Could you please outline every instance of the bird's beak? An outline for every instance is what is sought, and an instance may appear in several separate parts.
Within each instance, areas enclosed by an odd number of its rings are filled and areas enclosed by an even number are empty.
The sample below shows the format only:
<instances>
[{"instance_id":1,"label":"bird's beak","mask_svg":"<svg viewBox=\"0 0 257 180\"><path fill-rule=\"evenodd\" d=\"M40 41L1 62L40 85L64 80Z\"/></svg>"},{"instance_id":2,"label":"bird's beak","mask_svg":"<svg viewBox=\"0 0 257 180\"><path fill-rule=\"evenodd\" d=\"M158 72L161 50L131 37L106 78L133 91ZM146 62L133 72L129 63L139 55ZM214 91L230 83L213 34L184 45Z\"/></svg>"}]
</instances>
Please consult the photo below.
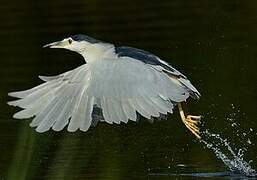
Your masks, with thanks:
<instances>
[{"instance_id":1,"label":"bird's beak","mask_svg":"<svg viewBox=\"0 0 257 180\"><path fill-rule=\"evenodd\" d=\"M53 48L64 48L65 47L67 43L64 41L57 41L59 42L55 42L48 44L44 45L43 48L48 48L46 47Z\"/></svg>"}]
</instances>

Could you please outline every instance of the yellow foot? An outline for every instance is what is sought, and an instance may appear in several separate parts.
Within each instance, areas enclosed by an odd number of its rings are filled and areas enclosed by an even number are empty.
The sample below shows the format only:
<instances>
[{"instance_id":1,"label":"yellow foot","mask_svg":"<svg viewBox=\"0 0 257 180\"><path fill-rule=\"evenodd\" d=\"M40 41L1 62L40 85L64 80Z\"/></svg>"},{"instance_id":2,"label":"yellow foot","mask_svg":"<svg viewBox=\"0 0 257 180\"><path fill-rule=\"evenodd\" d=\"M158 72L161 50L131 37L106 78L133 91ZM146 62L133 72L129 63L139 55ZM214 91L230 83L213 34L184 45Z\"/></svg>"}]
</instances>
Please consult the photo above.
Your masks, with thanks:
<instances>
[{"instance_id":1,"label":"yellow foot","mask_svg":"<svg viewBox=\"0 0 257 180\"><path fill-rule=\"evenodd\" d=\"M199 139L201 138L199 134L200 134L199 127L197 126L200 121L201 117L202 116L198 116L188 115L185 117L185 114L182 107L181 103L178 103L179 111L182 121L189 130Z\"/></svg>"},{"instance_id":2,"label":"yellow foot","mask_svg":"<svg viewBox=\"0 0 257 180\"><path fill-rule=\"evenodd\" d=\"M186 115L188 116L184 119L182 119L182 120L186 126L196 137L200 139L201 138L199 134L200 134L199 127L197 126L200 121L201 117L201 116Z\"/></svg>"}]
</instances>

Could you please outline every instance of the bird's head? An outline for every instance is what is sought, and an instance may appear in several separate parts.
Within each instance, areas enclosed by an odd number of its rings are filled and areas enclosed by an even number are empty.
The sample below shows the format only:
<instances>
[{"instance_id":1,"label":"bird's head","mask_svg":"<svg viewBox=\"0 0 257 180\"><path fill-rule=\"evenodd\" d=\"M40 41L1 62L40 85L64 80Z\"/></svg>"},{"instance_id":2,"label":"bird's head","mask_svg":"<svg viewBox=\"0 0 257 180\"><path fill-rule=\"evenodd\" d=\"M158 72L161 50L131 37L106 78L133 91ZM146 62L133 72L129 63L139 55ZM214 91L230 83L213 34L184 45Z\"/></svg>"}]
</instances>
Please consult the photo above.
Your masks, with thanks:
<instances>
[{"instance_id":1,"label":"bird's head","mask_svg":"<svg viewBox=\"0 0 257 180\"><path fill-rule=\"evenodd\" d=\"M85 57L89 56L93 56L98 55L103 53L112 47L114 46L112 45L90 37L89 36L78 34L80 35L74 35L64 39L63 40L51 43L44 46L42 47L57 48L61 48L66 49L77 52L78 53Z\"/></svg>"}]
</instances>

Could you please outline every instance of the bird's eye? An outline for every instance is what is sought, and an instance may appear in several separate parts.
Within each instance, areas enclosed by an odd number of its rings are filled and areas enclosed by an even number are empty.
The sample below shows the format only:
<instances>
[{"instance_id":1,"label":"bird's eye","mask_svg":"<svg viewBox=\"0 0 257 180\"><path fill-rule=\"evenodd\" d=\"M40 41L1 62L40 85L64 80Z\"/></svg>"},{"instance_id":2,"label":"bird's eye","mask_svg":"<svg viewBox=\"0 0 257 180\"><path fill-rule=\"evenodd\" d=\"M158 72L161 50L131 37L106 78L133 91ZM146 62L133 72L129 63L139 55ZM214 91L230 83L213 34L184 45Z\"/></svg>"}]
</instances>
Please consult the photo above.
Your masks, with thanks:
<instances>
[{"instance_id":1,"label":"bird's eye","mask_svg":"<svg viewBox=\"0 0 257 180\"><path fill-rule=\"evenodd\" d=\"M69 44L72 44L72 39L70 39L68 40Z\"/></svg>"}]
</instances>

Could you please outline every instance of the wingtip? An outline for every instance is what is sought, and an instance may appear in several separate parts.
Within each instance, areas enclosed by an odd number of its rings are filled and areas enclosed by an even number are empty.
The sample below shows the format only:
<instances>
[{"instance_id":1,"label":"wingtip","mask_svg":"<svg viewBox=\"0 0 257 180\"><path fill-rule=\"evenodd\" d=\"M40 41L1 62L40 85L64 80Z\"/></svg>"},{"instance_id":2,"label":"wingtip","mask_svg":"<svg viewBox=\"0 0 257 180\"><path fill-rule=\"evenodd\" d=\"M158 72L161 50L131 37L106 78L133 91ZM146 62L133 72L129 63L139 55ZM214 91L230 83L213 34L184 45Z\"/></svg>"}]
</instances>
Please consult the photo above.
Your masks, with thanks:
<instances>
[{"instance_id":1,"label":"wingtip","mask_svg":"<svg viewBox=\"0 0 257 180\"><path fill-rule=\"evenodd\" d=\"M34 130L39 133L43 133L49 130L41 129L40 130L39 126Z\"/></svg>"},{"instance_id":2,"label":"wingtip","mask_svg":"<svg viewBox=\"0 0 257 180\"><path fill-rule=\"evenodd\" d=\"M19 115L19 112L18 112L14 114L13 117L15 119L25 119L23 118Z\"/></svg>"},{"instance_id":3,"label":"wingtip","mask_svg":"<svg viewBox=\"0 0 257 180\"><path fill-rule=\"evenodd\" d=\"M7 95L11 97L19 98L23 98L24 97L24 93L23 95L24 91L19 91L17 92L9 92Z\"/></svg>"},{"instance_id":4,"label":"wingtip","mask_svg":"<svg viewBox=\"0 0 257 180\"><path fill-rule=\"evenodd\" d=\"M44 77L40 75L39 74L38 78L44 81L43 79Z\"/></svg>"},{"instance_id":5,"label":"wingtip","mask_svg":"<svg viewBox=\"0 0 257 180\"><path fill-rule=\"evenodd\" d=\"M6 103L10 106L17 106L16 103L16 101L9 101Z\"/></svg>"},{"instance_id":6,"label":"wingtip","mask_svg":"<svg viewBox=\"0 0 257 180\"><path fill-rule=\"evenodd\" d=\"M191 92L190 95L193 99L198 100L200 99L201 95L199 92Z\"/></svg>"},{"instance_id":7,"label":"wingtip","mask_svg":"<svg viewBox=\"0 0 257 180\"><path fill-rule=\"evenodd\" d=\"M80 128L72 126L70 122L67 129L67 132L74 132L78 130Z\"/></svg>"},{"instance_id":8,"label":"wingtip","mask_svg":"<svg viewBox=\"0 0 257 180\"><path fill-rule=\"evenodd\" d=\"M8 96L12 97L16 97L16 94L18 93L14 92L10 92L9 91Z\"/></svg>"}]
</instances>

